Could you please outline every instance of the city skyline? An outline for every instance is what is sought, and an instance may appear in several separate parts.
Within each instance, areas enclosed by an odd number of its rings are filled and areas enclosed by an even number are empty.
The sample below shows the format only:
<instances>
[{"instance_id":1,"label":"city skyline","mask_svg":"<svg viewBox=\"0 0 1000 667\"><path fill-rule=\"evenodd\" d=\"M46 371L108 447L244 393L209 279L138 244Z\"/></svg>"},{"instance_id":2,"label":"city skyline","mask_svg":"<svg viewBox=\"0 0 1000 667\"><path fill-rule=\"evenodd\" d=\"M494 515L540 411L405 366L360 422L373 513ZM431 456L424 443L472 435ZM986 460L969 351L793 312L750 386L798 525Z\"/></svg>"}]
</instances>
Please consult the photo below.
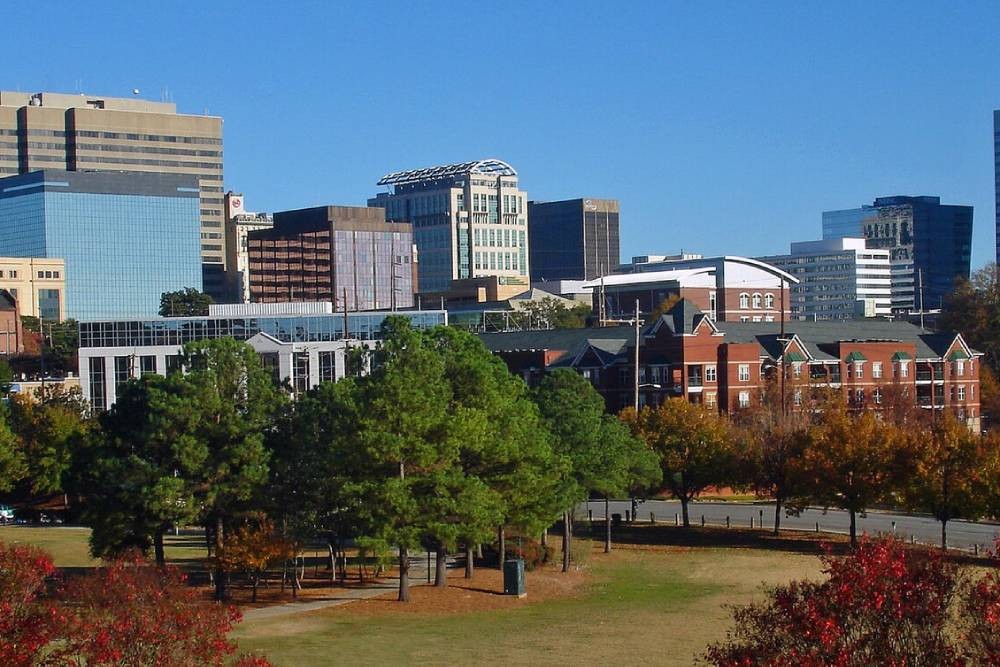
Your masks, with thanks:
<instances>
[{"instance_id":1,"label":"city skyline","mask_svg":"<svg viewBox=\"0 0 1000 667\"><path fill-rule=\"evenodd\" d=\"M106 2L47 14L30 7L11 7L11 22L28 27L45 23L48 57L10 62L3 87L30 92L45 90L127 96L137 87L142 98L174 101L181 112L225 117L226 188L244 192L258 210L280 210L325 204L363 205L381 174L400 169L496 156L516 166L525 188L535 200L560 200L587 194L621 201L623 260L635 254L693 250L709 255L735 251L748 256L782 252L790 241L820 237L821 211L841 209L888 194L927 194L976 207L972 268L994 259L993 109L1000 108L1000 75L993 63L992 33L1000 8L982 4L944 11L932 5L908 5L905 14L891 7L716 6L638 5L618 9L583 3L574 13L550 8L487 10L463 19L435 7L406 8L392 4L349 8L295 7L274 15L264 3L220 3L188 13ZM484 24L504 38L497 62L454 57L457 36ZM30 48L32 29L10 35L11 49ZM769 231L764 235L732 236L744 227ZM88 27L101 26L102 41L88 40ZM148 25L171 40L148 40ZM274 170L274 164L295 164L295 170ZM336 24L338 39L324 38Z\"/></svg>"}]
</instances>

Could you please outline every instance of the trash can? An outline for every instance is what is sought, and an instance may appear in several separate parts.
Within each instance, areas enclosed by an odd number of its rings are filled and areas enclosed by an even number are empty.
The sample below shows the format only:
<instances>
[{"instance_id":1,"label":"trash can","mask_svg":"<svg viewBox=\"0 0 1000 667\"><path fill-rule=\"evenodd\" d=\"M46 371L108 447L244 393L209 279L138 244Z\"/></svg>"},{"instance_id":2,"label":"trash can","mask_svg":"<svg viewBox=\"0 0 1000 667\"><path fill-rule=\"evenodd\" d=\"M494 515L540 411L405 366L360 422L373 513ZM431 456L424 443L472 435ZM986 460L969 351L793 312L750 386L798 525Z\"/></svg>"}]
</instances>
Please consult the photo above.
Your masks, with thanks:
<instances>
[{"instance_id":1,"label":"trash can","mask_svg":"<svg viewBox=\"0 0 1000 667\"><path fill-rule=\"evenodd\" d=\"M504 574L504 595L515 595L522 598L526 595L525 588L524 562L523 559L509 559L504 562L503 572Z\"/></svg>"},{"instance_id":2,"label":"trash can","mask_svg":"<svg viewBox=\"0 0 1000 667\"><path fill-rule=\"evenodd\" d=\"M621 526L622 522L622 515L619 513L613 513L611 516L613 526L617 528Z\"/></svg>"}]
</instances>

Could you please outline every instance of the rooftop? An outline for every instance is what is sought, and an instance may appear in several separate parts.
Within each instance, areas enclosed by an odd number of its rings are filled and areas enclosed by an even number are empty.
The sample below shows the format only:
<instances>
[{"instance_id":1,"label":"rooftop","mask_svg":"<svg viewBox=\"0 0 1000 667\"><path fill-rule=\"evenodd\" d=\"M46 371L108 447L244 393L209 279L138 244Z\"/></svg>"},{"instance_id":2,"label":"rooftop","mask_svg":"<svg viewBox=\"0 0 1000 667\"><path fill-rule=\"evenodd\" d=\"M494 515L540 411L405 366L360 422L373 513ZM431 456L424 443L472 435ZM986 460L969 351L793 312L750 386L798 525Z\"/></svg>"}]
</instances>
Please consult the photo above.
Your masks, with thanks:
<instances>
[{"instance_id":1,"label":"rooftop","mask_svg":"<svg viewBox=\"0 0 1000 667\"><path fill-rule=\"evenodd\" d=\"M451 164L419 169L395 172L383 176L376 185L401 185L425 181L429 181L473 174L478 174L494 176L517 176L516 170L509 164L501 160L491 158L475 161Z\"/></svg>"}]
</instances>

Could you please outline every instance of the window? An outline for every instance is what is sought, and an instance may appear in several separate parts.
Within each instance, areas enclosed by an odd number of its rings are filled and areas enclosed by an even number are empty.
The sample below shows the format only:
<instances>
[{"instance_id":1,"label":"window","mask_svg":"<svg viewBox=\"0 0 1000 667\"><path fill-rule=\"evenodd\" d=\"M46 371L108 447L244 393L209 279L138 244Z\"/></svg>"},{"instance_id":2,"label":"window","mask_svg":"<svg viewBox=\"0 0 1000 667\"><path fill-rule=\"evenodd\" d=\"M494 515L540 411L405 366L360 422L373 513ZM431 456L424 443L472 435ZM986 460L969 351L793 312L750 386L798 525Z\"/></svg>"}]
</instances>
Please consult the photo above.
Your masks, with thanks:
<instances>
[{"instance_id":1,"label":"window","mask_svg":"<svg viewBox=\"0 0 1000 667\"><path fill-rule=\"evenodd\" d=\"M741 293L739 297L740 303L740 308L745 309L749 307L749 295L746 293Z\"/></svg>"},{"instance_id":2,"label":"window","mask_svg":"<svg viewBox=\"0 0 1000 667\"><path fill-rule=\"evenodd\" d=\"M965 401L966 394L964 386L959 386L957 390L957 397L958 401Z\"/></svg>"},{"instance_id":3,"label":"window","mask_svg":"<svg viewBox=\"0 0 1000 667\"><path fill-rule=\"evenodd\" d=\"M747 316L741 316L740 319L740 321L744 323L749 322L750 318Z\"/></svg>"},{"instance_id":4,"label":"window","mask_svg":"<svg viewBox=\"0 0 1000 667\"><path fill-rule=\"evenodd\" d=\"M749 364L739 364L738 369L738 377L739 381L744 382L748 382L750 378L750 368Z\"/></svg>"},{"instance_id":5,"label":"window","mask_svg":"<svg viewBox=\"0 0 1000 667\"><path fill-rule=\"evenodd\" d=\"M800 389L796 389L793 394L793 402L795 406L802 406L802 392Z\"/></svg>"},{"instance_id":6,"label":"window","mask_svg":"<svg viewBox=\"0 0 1000 667\"><path fill-rule=\"evenodd\" d=\"M106 385L104 357L92 357L88 359L90 375L90 386L91 402L94 408L102 411L106 409Z\"/></svg>"},{"instance_id":7,"label":"window","mask_svg":"<svg viewBox=\"0 0 1000 667\"><path fill-rule=\"evenodd\" d=\"M17 278L17 273L19 273L15 270L11 270L9 273L9 277L12 278Z\"/></svg>"},{"instance_id":8,"label":"window","mask_svg":"<svg viewBox=\"0 0 1000 667\"><path fill-rule=\"evenodd\" d=\"M882 392L881 388L877 387L873 391L872 395L873 397L873 402L877 405L881 405L882 401Z\"/></svg>"},{"instance_id":9,"label":"window","mask_svg":"<svg viewBox=\"0 0 1000 667\"><path fill-rule=\"evenodd\" d=\"M873 379L878 379L882 378L882 362L873 362L872 375Z\"/></svg>"},{"instance_id":10,"label":"window","mask_svg":"<svg viewBox=\"0 0 1000 667\"><path fill-rule=\"evenodd\" d=\"M705 403L706 407L711 407L713 408L717 406L717 396L716 392L706 392L705 397Z\"/></svg>"},{"instance_id":11,"label":"window","mask_svg":"<svg viewBox=\"0 0 1000 667\"><path fill-rule=\"evenodd\" d=\"M860 406L864 405L865 394L864 389L856 389L854 396L854 401L856 405Z\"/></svg>"},{"instance_id":12,"label":"window","mask_svg":"<svg viewBox=\"0 0 1000 667\"><path fill-rule=\"evenodd\" d=\"M750 405L750 393L747 391L741 391L738 395L738 406L741 408L748 408Z\"/></svg>"},{"instance_id":13,"label":"window","mask_svg":"<svg viewBox=\"0 0 1000 667\"><path fill-rule=\"evenodd\" d=\"M753 322L760 322L762 321L762 317L760 316L753 316L752 319Z\"/></svg>"},{"instance_id":14,"label":"window","mask_svg":"<svg viewBox=\"0 0 1000 667\"><path fill-rule=\"evenodd\" d=\"M336 351L321 351L318 353L319 371L319 382L331 382L336 380Z\"/></svg>"},{"instance_id":15,"label":"window","mask_svg":"<svg viewBox=\"0 0 1000 667\"><path fill-rule=\"evenodd\" d=\"M802 362L797 362L792 365L793 370L793 374L794 378L801 378L802 372Z\"/></svg>"},{"instance_id":16,"label":"window","mask_svg":"<svg viewBox=\"0 0 1000 667\"><path fill-rule=\"evenodd\" d=\"M765 308L770 309L774 308L774 296L770 292L765 295Z\"/></svg>"},{"instance_id":17,"label":"window","mask_svg":"<svg viewBox=\"0 0 1000 667\"><path fill-rule=\"evenodd\" d=\"M150 374L156 374L156 357L151 355L144 355L140 357L140 374L144 376Z\"/></svg>"},{"instance_id":18,"label":"window","mask_svg":"<svg viewBox=\"0 0 1000 667\"><path fill-rule=\"evenodd\" d=\"M964 376L965 372L965 364L963 360L956 360L954 364L954 368L956 376Z\"/></svg>"},{"instance_id":19,"label":"window","mask_svg":"<svg viewBox=\"0 0 1000 667\"><path fill-rule=\"evenodd\" d=\"M761 296L758 292L752 295L752 305L753 309L761 309Z\"/></svg>"},{"instance_id":20,"label":"window","mask_svg":"<svg viewBox=\"0 0 1000 667\"><path fill-rule=\"evenodd\" d=\"M864 362L860 361L855 361L853 365L854 369L855 379L859 379L863 378L863 372Z\"/></svg>"},{"instance_id":21,"label":"window","mask_svg":"<svg viewBox=\"0 0 1000 667\"><path fill-rule=\"evenodd\" d=\"M713 382L717 381L717 369L715 365L707 365L705 368L705 380L709 382Z\"/></svg>"},{"instance_id":22,"label":"window","mask_svg":"<svg viewBox=\"0 0 1000 667\"><path fill-rule=\"evenodd\" d=\"M899 365L900 371L900 377L904 378L908 377L908 361L900 361Z\"/></svg>"}]
</instances>

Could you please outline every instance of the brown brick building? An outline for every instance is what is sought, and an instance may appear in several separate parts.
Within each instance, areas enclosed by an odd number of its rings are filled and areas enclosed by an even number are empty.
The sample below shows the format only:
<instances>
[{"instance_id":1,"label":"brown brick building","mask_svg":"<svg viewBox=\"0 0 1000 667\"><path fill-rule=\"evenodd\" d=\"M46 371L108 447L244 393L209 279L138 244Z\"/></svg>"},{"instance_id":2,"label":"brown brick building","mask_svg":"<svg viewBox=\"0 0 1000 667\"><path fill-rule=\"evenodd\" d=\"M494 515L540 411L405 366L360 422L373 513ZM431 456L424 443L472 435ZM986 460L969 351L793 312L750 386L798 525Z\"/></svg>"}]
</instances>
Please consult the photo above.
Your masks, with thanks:
<instances>
[{"instance_id":1,"label":"brown brick building","mask_svg":"<svg viewBox=\"0 0 1000 667\"><path fill-rule=\"evenodd\" d=\"M926 409L951 409L977 431L980 424L979 370L982 354L970 348L959 333L929 333L906 321L862 320L835 322L786 321L783 335L780 323L715 322L686 298L660 319L641 327L638 378L640 405L656 405L675 396L727 413L750 405L764 390L766 378L774 376L782 365L786 368L786 398L791 408L809 400L813 389L828 389L841 392L852 407L878 409L887 404L889 396L901 396ZM482 341L530 384L538 381L544 372L559 367L573 368L589 379L604 396L609 410L615 412L633 404L635 387L635 330L632 326L484 334Z\"/></svg>"},{"instance_id":2,"label":"brown brick building","mask_svg":"<svg viewBox=\"0 0 1000 667\"><path fill-rule=\"evenodd\" d=\"M412 226L404 223L387 223L382 208L338 206L326 206L274 213L274 228L248 232L247 236L250 298L252 302L332 301L338 310L373 310L411 307L416 286L416 254L413 249Z\"/></svg>"}]
</instances>

